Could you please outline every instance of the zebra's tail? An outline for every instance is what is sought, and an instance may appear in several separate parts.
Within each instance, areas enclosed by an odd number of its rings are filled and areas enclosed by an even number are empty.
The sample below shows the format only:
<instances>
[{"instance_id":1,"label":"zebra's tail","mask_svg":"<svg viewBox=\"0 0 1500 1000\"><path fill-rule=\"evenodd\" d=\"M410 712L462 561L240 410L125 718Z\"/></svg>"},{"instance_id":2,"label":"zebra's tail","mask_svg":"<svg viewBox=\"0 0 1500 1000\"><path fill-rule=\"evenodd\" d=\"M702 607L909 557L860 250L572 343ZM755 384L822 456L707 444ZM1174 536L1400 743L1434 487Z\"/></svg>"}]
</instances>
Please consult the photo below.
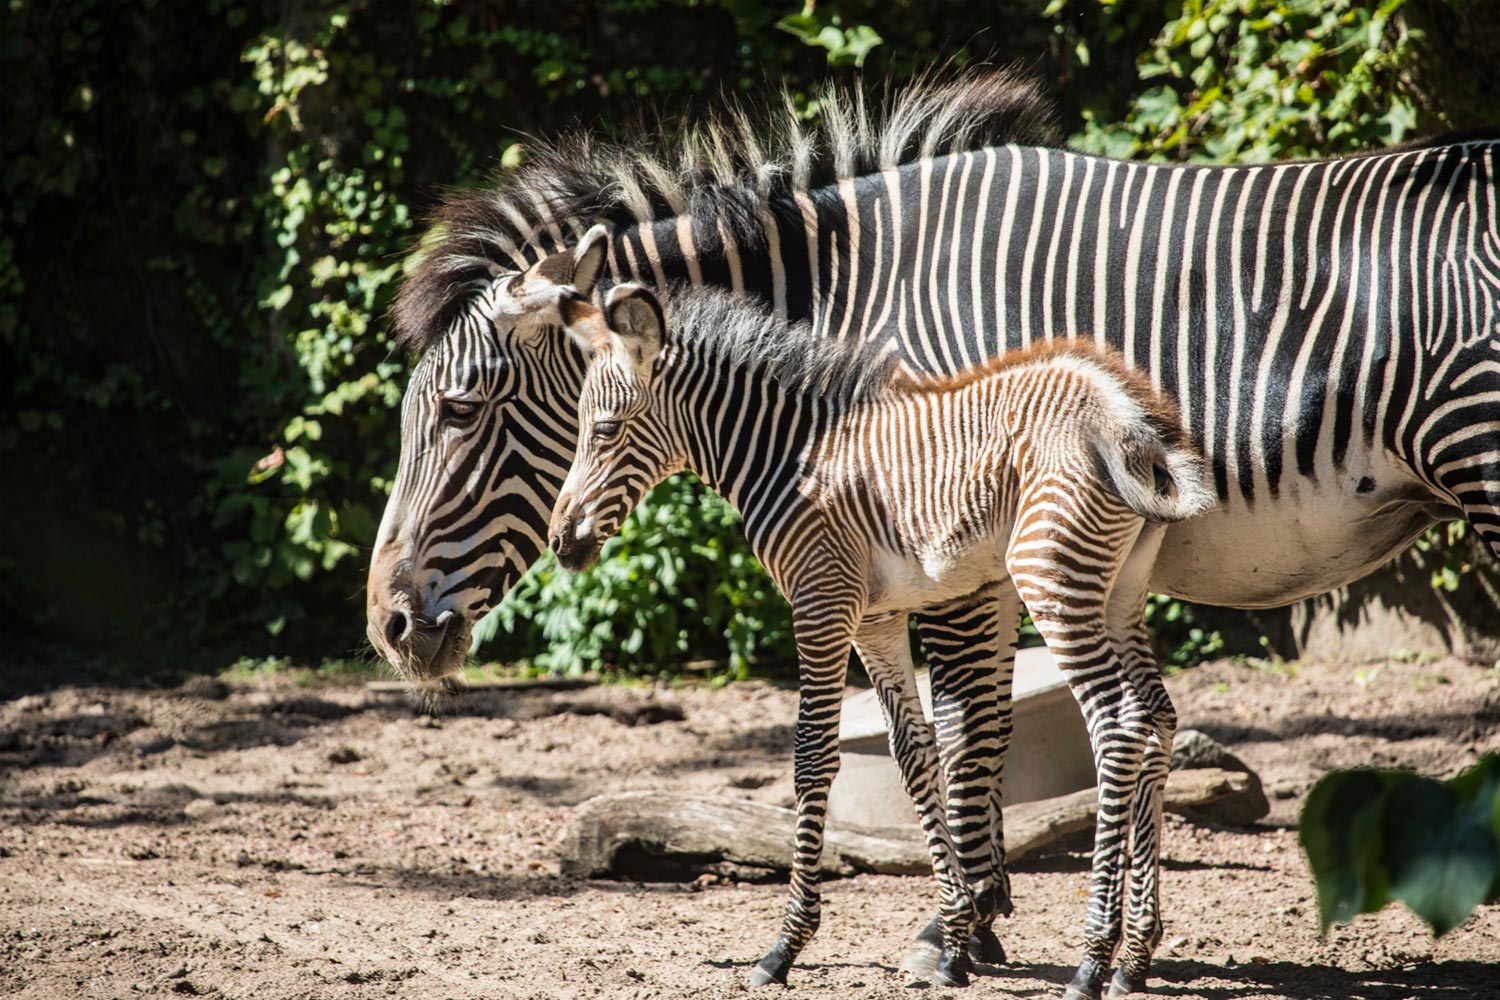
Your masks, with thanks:
<instances>
[{"instance_id":1,"label":"zebra's tail","mask_svg":"<svg viewBox=\"0 0 1500 1000\"><path fill-rule=\"evenodd\" d=\"M1152 522L1176 522L1203 513L1216 505L1217 500L1202 457L1180 432L1169 437L1148 425L1139 425L1121 433L1118 427L1100 434L1096 449L1112 489L1133 511Z\"/></svg>"}]
</instances>

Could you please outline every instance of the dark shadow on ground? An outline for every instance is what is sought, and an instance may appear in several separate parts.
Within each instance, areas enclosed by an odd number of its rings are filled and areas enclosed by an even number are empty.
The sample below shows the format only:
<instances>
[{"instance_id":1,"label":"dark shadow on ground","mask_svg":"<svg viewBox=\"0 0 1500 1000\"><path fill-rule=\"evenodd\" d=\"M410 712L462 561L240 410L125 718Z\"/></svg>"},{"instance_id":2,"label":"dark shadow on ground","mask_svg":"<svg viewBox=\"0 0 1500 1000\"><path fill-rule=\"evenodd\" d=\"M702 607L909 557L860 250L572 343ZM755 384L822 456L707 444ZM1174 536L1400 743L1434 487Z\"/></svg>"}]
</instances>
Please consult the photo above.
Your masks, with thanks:
<instances>
[{"instance_id":1,"label":"dark shadow on ground","mask_svg":"<svg viewBox=\"0 0 1500 1000\"><path fill-rule=\"evenodd\" d=\"M1362 736L1397 742L1408 740L1444 736L1455 739L1476 739L1500 727L1500 701L1492 701L1471 712L1425 715L1419 720L1395 717L1362 718L1322 714L1310 714L1290 717L1270 726L1244 725L1212 719L1192 719L1184 722L1184 727L1201 730L1219 742L1231 745L1249 742L1271 742L1313 735Z\"/></svg>"},{"instance_id":2,"label":"dark shadow on ground","mask_svg":"<svg viewBox=\"0 0 1500 1000\"><path fill-rule=\"evenodd\" d=\"M1349 971L1333 967L1284 962L1256 963L1224 967L1197 962L1167 959L1155 962L1149 993L1154 996L1225 1000L1274 993L1289 998L1319 1000L1472 1000L1500 995L1500 964L1456 961L1425 963L1394 969ZM1209 986L1198 984L1204 978L1239 980L1241 985Z\"/></svg>"}]
</instances>

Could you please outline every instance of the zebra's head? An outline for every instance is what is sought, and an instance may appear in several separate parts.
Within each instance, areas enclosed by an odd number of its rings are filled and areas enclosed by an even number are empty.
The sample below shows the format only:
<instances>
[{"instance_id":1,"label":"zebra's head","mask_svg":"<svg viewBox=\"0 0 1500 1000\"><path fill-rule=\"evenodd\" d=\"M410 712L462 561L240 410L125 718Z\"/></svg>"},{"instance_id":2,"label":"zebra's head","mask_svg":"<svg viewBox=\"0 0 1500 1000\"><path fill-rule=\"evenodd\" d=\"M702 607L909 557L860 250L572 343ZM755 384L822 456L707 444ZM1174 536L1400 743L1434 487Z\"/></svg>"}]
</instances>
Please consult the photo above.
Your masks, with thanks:
<instances>
[{"instance_id":1,"label":"zebra's head","mask_svg":"<svg viewBox=\"0 0 1500 1000\"><path fill-rule=\"evenodd\" d=\"M560 296L588 294L603 272L608 240L604 227L594 227L575 248L550 255L521 272L495 270L415 367L402 404L402 445L400 463L374 547L367 588L368 639L402 675L415 680L435 680L461 667L467 652L472 624L493 607L542 551L546 520L576 443L576 404L585 366L583 356L560 331Z\"/></svg>"},{"instance_id":2,"label":"zebra's head","mask_svg":"<svg viewBox=\"0 0 1500 1000\"><path fill-rule=\"evenodd\" d=\"M568 332L591 358L579 399L579 438L576 453L552 516L549 543L563 567L577 571L595 562L602 547L649 489L682 467L684 459L653 405L651 390L655 365L665 343L665 317L659 300L640 285L624 284L611 288L602 311L582 296L564 296L560 304L561 317Z\"/></svg>"}]
</instances>

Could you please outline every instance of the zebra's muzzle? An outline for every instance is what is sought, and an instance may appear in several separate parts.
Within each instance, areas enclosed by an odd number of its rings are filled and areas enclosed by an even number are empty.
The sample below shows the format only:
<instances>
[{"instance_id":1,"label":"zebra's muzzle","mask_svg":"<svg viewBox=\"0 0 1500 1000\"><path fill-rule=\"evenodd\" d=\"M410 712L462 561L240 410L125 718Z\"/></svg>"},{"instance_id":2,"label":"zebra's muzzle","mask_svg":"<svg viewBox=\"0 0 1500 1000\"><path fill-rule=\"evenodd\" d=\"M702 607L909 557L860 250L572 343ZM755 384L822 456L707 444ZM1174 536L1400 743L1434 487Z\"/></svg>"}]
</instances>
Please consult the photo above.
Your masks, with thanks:
<instances>
[{"instance_id":1,"label":"zebra's muzzle","mask_svg":"<svg viewBox=\"0 0 1500 1000\"><path fill-rule=\"evenodd\" d=\"M597 561L602 546L597 535L586 524L581 531L575 522L570 521L553 530L549 542L549 547L555 555L559 564L569 571L576 571L585 569Z\"/></svg>"},{"instance_id":2,"label":"zebra's muzzle","mask_svg":"<svg viewBox=\"0 0 1500 1000\"><path fill-rule=\"evenodd\" d=\"M434 621L400 607L390 607L372 611L367 633L372 643L403 676L414 681L434 680L447 675L462 666L468 647L468 626L463 617L451 611L440 613Z\"/></svg>"}]
</instances>

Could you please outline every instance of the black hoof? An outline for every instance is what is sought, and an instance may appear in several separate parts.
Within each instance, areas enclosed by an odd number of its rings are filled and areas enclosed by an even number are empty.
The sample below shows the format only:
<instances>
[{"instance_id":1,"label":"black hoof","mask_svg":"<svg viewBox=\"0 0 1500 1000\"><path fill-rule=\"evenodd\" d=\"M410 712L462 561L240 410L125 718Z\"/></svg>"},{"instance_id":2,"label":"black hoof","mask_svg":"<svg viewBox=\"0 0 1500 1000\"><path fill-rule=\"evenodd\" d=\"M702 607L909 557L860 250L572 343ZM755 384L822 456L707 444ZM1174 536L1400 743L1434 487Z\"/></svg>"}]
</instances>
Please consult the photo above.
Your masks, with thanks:
<instances>
[{"instance_id":1,"label":"black hoof","mask_svg":"<svg viewBox=\"0 0 1500 1000\"><path fill-rule=\"evenodd\" d=\"M1116 971L1112 979L1106 996L1112 999L1129 996L1133 994L1144 993L1146 988L1146 976L1144 971L1138 974L1128 973L1126 969L1122 967Z\"/></svg>"},{"instance_id":2,"label":"black hoof","mask_svg":"<svg viewBox=\"0 0 1500 1000\"><path fill-rule=\"evenodd\" d=\"M939 959L932 975L932 984L941 987L967 987L970 983L970 961L966 949L945 950Z\"/></svg>"},{"instance_id":3,"label":"black hoof","mask_svg":"<svg viewBox=\"0 0 1500 1000\"><path fill-rule=\"evenodd\" d=\"M748 980L750 987L756 988L776 983L786 985L788 972L793 960L778 943L751 971Z\"/></svg>"},{"instance_id":4,"label":"black hoof","mask_svg":"<svg viewBox=\"0 0 1500 1000\"><path fill-rule=\"evenodd\" d=\"M1101 1000L1106 968L1086 959L1080 966L1074 978L1063 993L1063 1000Z\"/></svg>"},{"instance_id":5,"label":"black hoof","mask_svg":"<svg viewBox=\"0 0 1500 1000\"><path fill-rule=\"evenodd\" d=\"M973 962L988 965L1004 965L1007 961L1007 954L1000 940L991 927L987 925L981 925L976 928L968 944L968 955Z\"/></svg>"}]
</instances>

